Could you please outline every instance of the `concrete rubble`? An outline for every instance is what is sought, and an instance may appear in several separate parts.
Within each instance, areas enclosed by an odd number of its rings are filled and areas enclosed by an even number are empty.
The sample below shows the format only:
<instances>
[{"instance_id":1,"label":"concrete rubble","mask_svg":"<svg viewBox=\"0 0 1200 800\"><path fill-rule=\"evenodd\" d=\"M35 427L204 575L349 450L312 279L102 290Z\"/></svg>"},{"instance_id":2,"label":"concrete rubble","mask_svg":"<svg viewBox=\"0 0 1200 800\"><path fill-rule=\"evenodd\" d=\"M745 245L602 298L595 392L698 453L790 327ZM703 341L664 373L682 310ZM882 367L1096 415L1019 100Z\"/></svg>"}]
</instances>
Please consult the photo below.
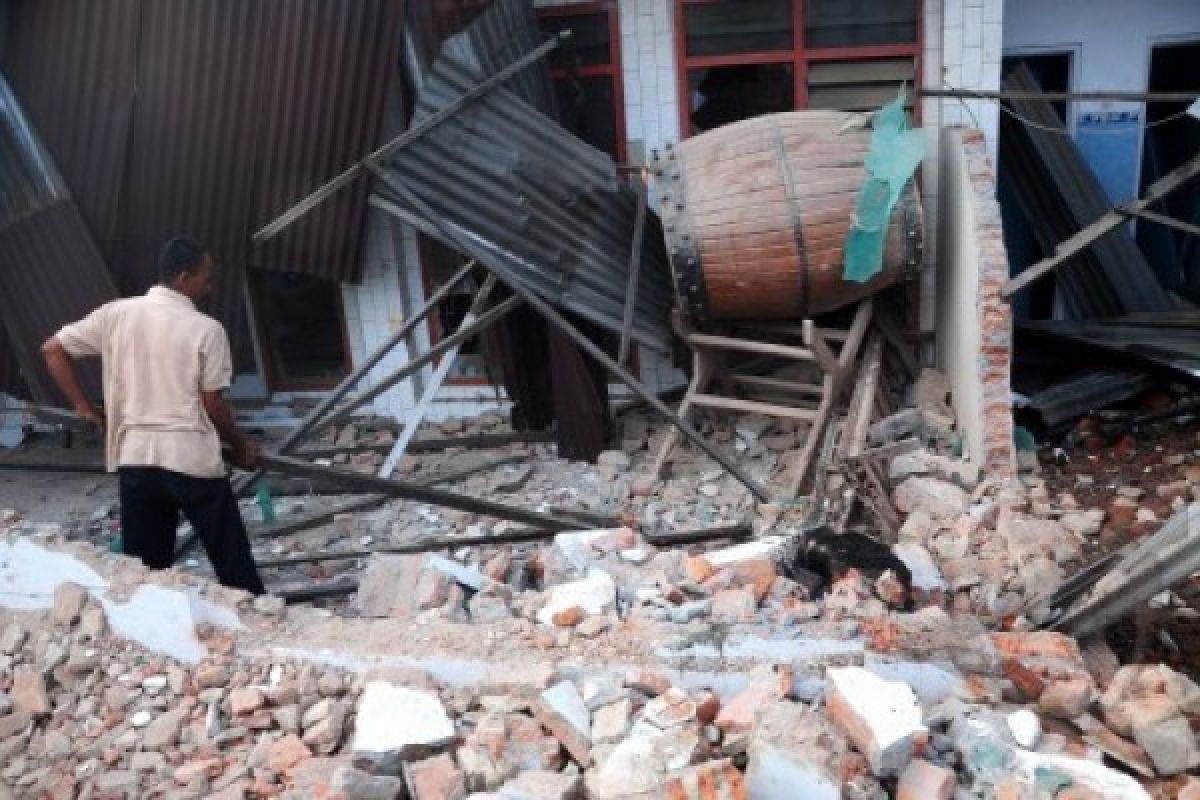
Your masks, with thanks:
<instances>
[{"instance_id":1,"label":"concrete rubble","mask_svg":"<svg viewBox=\"0 0 1200 800\"><path fill-rule=\"evenodd\" d=\"M1164 663L1121 663L1108 645L1041 630L1028 609L1093 558L1100 537L1137 526L1137 499L1120 495L1136 512L1113 522L1114 499L1090 505L1035 473L1001 484L949 455L943 434L891 459L892 500L902 522L897 541L884 543L893 565L862 561L827 575L787 545L805 533L813 508L758 503L703 456L684 448L669 480L644 473L665 429L636 414L625 419L624 447L591 466L558 462L537 445L513 445L529 463L464 479L465 489L542 509L567 506L620 518L615 525L566 533L538 542L371 556L281 569L298 583L352 576L359 582L353 596L294 607L220 588L192 569L153 573L95 546L112 530L110 516L72 526L0 514L0 797L316 798L445 800L786 799L1148 798L1196 796L1200 751L1193 729L1200 718L1200 685ZM259 557L386 545L427 536L501 534L514 526L419 504L391 503L285 537L256 539ZM795 428L758 418L711 422L711 434L737 445L742 463L767 478L797 441ZM719 526L751 519L754 538L657 548L645 533ZM445 468L461 453L406 457L399 469L410 477ZM497 430L500 419L453 424L447 435ZM283 498L280 517L307 512L321 500ZM374 435L347 428L330 434L350 444Z\"/></svg>"}]
</instances>

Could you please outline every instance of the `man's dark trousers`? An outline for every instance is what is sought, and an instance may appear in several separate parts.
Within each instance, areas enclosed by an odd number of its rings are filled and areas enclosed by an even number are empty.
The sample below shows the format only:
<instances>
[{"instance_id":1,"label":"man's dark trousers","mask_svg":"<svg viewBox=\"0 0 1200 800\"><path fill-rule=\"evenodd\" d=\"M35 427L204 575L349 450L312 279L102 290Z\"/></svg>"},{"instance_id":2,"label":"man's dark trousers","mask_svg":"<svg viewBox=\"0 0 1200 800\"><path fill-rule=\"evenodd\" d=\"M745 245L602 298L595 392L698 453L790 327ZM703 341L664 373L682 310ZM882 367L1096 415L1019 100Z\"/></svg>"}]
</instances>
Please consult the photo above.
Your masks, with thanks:
<instances>
[{"instance_id":1,"label":"man's dark trousers","mask_svg":"<svg viewBox=\"0 0 1200 800\"><path fill-rule=\"evenodd\" d=\"M120 467L118 471L124 553L140 557L145 565L154 569L168 568L174 564L177 528L181 511L199 535L221 584L259 594L266 592L253 559L241 514L228 478L202 479L158 467Z\"/></svg>"}]
</instances>

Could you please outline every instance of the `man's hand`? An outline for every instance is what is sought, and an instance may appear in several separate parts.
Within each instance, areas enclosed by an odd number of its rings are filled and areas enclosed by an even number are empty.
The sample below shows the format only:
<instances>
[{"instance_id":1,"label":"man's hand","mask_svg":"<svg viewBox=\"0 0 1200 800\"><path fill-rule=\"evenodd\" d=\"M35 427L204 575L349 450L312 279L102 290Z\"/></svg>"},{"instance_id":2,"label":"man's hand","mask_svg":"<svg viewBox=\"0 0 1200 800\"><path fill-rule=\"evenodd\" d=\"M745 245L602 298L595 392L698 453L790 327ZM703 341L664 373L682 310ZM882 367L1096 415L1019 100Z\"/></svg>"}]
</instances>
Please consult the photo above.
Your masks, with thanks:
<instances>
[{"instance_id":1,"label":"man's hand","mask_svg":"<svg viewBox=\"0 0 1200 800\"><path fill-rule=\"evenodd\" d=\"M251 471L258 468L261 453L261 449L257 443L244 437L240 437L239 441L233 446L231 459L234 465L243 470Z\"/></svg>"},{"instance_id":2,"label":"man's hand","mask_svg":"<svg viewBox=\"0 0 1200 800\"><path fill-rule=\"evenodd\" d=\"M103 413L89 403L76 407L75 412L80 418L97 428L102 434L106 429L106 419Z\"/></svg>"}]
</instances>

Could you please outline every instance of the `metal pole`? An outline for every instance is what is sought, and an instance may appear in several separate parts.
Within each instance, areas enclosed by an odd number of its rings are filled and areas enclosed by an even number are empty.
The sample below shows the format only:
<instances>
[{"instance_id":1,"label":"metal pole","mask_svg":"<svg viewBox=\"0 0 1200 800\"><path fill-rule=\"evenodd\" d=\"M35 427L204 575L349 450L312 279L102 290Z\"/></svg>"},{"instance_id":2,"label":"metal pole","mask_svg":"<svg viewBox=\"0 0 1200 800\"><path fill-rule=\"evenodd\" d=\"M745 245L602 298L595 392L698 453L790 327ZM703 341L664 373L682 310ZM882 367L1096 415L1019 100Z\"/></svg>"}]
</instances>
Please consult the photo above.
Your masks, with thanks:
<instances>
[{"instance_id":1,"label":"metal pole","mask_svg":"<svg viewBox=\"0 0 1200 800\"><path fill-rule=\"evenodd\" d=\"M642 249L647 208L647 199L646 188L639 174L636 178L638 190L638 201L630 261L628 281L626 291L623 321L617 361L621 365L626 365L628 360L635 307L638 291Z\"/></svg>"},{"instance_id":2,"label":"metal pole","mask_svg":"<svg viewBox=\"0 0 1200 800\"><path fill-rule=\"evenodd\" d=\"M418 310L388 340L378 347L348 376L334 389L325 396L284 438L275 450L279 453L288 453L306 436L310 433L324 415L340 401L367 373L381 362L400 342L404 340L427 315L439 303L463 280L467 277L476 264L472 259L461 268L434 292ZM262 474L261 469L237 478L233 486L235 493L240 493L248 486L252 485ZM184 540L177 552L177 559L195 542L194 538Z\"/></svg>"},{"instance_id":3,"label":"metal pole","mask_svg":"<svg viewBox=\"0 0 1200 800\"><path fill-rule=\"evenodd\" d=\"M957 98L995 100L1043 99L1049 101L1077 100L1096 101L1116 101L1190 103L1200 96L1199 92L1147 92L1111 90L1077 91L1073 92L1018 90L980 90L957 88L924 87L918 90L919 94L926 97Z\"/></svg>"},{"instance_id":4,"label":"metal pole","mask_svg":"<svg viewBox=\"0 0 1200 800\"><path fill-rule=\"evenodd\" d=\"M264 455L261 460L267 469L290 475L322 479L354 489L397 497L408 500L491 516L533 526L540 529L559 532L579 529L578 521L554 515L535 512L525 509L485 500L420 484L347 472L330 467L321 466L290 457L277 455Z\"/></svg>"},{"instance_id":5,"label":"metal pole","mask_svg":"<svg viewBox=\"0 0 1200 800\"><path fill-rule=\"evenodd\" d=\"M431 379L425 385L421 396L415 406L407 412L405 422L391 450L387 456L378 473L380 477L387 478L391 477L400 459L404 454L420 423L455 363L460 349L456 346L446 353L440 362ZM493 274L489 274L457 328L458 333L467 330L472 326L483 309L496 285L496 279Z\"/></svg>"},{"instance_id":6,"label":"metal pole","mask_svg":"<svg viewBox=\"0 0 1200 800\"><path fill-rule=\"evenodd\" d=\"M571 35L570 30L564 30L537 48L485 80L439 111L423 119L403 133L394 138L319 188L253 235L253 241L260 242L270 239L354 180L368 163L373 163L416 140L443 122L449 119L469 104L497 88L517 73L543 58L556 48Z\"/></svg>"},{"instance_id":7,"label":"metal pole","mask_svg":"<svg viewBox=\"0 0 1200 800\"><path fill-rule=\"evenodd\" d=\"M649 405L665 417L691 441L716 461L764 503L771 498L767 490L751 478L730 459L707 441L698 431L668 408L654 393L621 365L616 362L602 349L581 333L544 300L518 281L505 279L504 275L497 276L520 298L549 322L569 337L582 349L623 382ZM455 244L465 254L477 255L471 242L455 230L443 224L429 206L402 182L385 173L378 176L413 209L442 231L444 237Z\"/></svg>"},{"instance_id":8,"label":"metal pole","mask_svg":"<svg viewBox=\"0 0 1200 800\"><path fill-rule=\"evenodd\" d=\"M349 415L358 408L388 391L396 384L405 379L439 356L479 333L520 306L522 299L513 295L487 311L468 327L444 339L428 351L414 359L372 387L352 397L313 426L312 432L319 432Z\"/></svg>"}]
</instances>

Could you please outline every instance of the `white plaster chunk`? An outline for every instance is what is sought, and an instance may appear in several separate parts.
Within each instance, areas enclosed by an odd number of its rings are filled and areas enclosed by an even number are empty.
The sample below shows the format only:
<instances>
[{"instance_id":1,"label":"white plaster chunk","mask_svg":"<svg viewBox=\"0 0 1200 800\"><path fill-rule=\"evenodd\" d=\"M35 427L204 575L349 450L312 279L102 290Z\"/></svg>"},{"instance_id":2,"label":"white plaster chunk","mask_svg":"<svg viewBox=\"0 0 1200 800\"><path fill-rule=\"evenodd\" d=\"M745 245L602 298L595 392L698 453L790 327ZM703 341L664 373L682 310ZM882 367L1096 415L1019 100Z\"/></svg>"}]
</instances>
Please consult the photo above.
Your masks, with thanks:
<instances>
[{"instance_id":1,"label":"white plaster chunk","mask_svg":"<svg viewBox=\"0 0 1200 800\"><path fill-rule=\"evenodd\" d=\"M921 707L913 690L907 684L884 680L864 668L848 667L828 670L826 695L829 715L866 756L874 774L881 776L898 775L911 760L915 738L928 733L923 723Z\"/></svg>"},{"instance_id":2,"label":"white plaster chunk","mask_svg":"<svg viewBox=\"0 0 1200 800\"><path fill-rule=\"evenodd\" d=\"M1039 717L1033 712L1027 709L1022 709L1008 715L1006 719L1008 727L1017 743L1022 747L1030 750L1035 748L1041 737L1041 725Z\"/></svg>"},{"instance_id":3,"label":"white plaster chunk","mask_svg":"<svg viewBox=\"0 0 1200 800\"><path fill-rule=\"evenodd\" d=\"M559 613L578 606L588 615L602 614L614 606L616 601L616 586L611 576L606 572L599 570L590 570L586 578L552 587L549 599L537 615L538 622L545 625L553 625L553 617Z\"/></svg>"},{"instance_id":4,"label":"white plaster chunk","mask_svg":"<svg viewBox=\"0 0 1200 800\"><path fill-rule=\"evenodd\" d=\"M428 756L450 744L454 739L454 727L439 698L432 693L398 687L383 681L370 681L366 686L357 706L357 716L352 749L355 764L377 773L396 774L403 762Z\"/></svg>"},{"instance_id":5,"label":"white plaster chunk","mask_svg":"<svg viewBox=\"0 0 1200 800\"><path fill-rule=\"evenodd\" d=\"M198 624L212 624L231 629L238 629L242 627L235 613L230 610L211 604L193 591L185 592L168 589L155 585L140 586L127 603L119 603L100 597L110 628L115 634L137 642L149 649L188 663L196 663L207 657L208 651L196 636L195 629Z\"/></svg>"},{"instance_id":6,"label":"white plaster chunk","mask_svg":"<svg viewBox=\"0 0 1200 800\"><path fill-rule=\"evenodd\" d=\"M912 586L917 589L926 591L943 590L947 588L946 582L928 550L923 546L914 542L900 542L893 547L893 553L910 569Z\"/></svg>"},{"instance_id":7,"label":"white plaster chunk","mask_svg":"<svg viewBox=\"0 0 1200 800\"><path fill-rule=\"evenodd\" d=\"M62 583L72 582L92 591L104 591L108 584L99 574L73 556L50 551L21 538L12 545L0 540L0 606L19 610L50 609L55 588Z\"/></svg>"},{"instance_id":8,"label":"white plaster chunk","mask_svg":"<svg viewBox=\"0 0 1200 800\"><path fill-rule=\"evenodd\" d=\"M557 534L554 539L554 545L573 568L581 572L587 569L594 560L600 558L600 554L591 547L593 543L610 537L620 532L620 529L598 529L582 531L570 531Z\"/></svg>"},{"instance_id":9,"label":"white plaster chunk","mask_svg":"<svg viewBox=\"0 0 1200 800\"><path fill-rule=\"evenodd\" d=\"M663 731L648 723L639 721L633 727L628 737L615 747L603 764L587 772L585 778L588 797L592 800L611 800L643 796L660 788L667 773L688 766L699 746L699 738L694 730L677 728L670 731Z\"/></svg>"},{"instance_id":10,"label":"white plaster chunk","mask_svg":"<svg viewBox=\"0 0 1200 800\"><path fill-rule=\"evenodd\" d=\"M800 797L806 800L841 800L842 796L840 781L804 753L768 744L757 744L752 748L746 775L746 796L752 800L795 800Z\"/></svg>"},{"instance_id":11,"label":"white plaster chunk","mask_svg":"<svg viewBox=\"0 0 1200 800\"><path fill-rule=\"evenodd\" d=\"M464 565L439 555L431 555L427 557L426 568L434 569L441 572L462 585L475 591L479 591L483 587L484 577L480 571L476 568Z\"/></svg>"},{"instance_id":12,"label":"white plaster chunk","mask_svg":"<svg viewBox=\"0 0 1200 800\"><path fill-rule=\"evenodd\" d=\"M784 541L779 537L768 537L730 547L705 552L702 556L707 563L716 571L742 563L763 559L775 560Z\"/></svg>"}]
</instances>

